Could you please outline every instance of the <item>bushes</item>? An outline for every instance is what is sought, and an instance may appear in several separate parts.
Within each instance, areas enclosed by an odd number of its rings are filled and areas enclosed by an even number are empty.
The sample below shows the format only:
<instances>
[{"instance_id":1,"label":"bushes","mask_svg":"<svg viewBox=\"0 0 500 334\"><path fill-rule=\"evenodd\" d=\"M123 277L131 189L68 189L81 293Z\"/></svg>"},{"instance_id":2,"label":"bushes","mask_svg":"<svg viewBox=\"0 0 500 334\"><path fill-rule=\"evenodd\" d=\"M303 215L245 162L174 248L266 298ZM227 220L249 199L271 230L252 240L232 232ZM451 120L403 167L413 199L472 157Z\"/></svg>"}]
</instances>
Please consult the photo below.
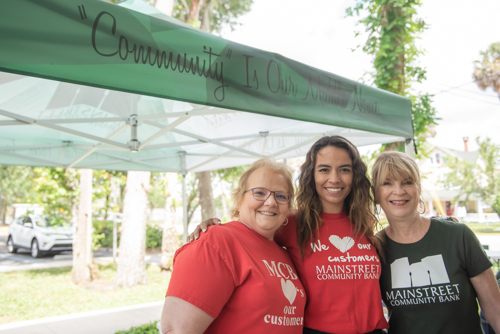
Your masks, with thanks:
<instances>
[{"instance_id":1,"label":"bushes","mask_svg":"<svg viewBox=\"0 0 500 334\"><path fill-rule=\"evenodd\" d=\"M113 221L95 220L93 223L94 231L93 238L94 250L100 247L111 248L113 247ZM162 228L159 226L151 225L153 226L147 225L146 232L146 249L150 250L161 249L162 239ZM118 231L117 235L118 245L119 245L120 234Z\"/></svg>"},{"instance_id":2,"label":"bushes","mask_svg":"<svg viewBox=\"0 0 500 334\"><path fill-rule=\"evenodd\" d=\"M106 248L113 248L113 221L103 220L94 220L93 223L94 231L93 236L93 240L95 248L103 247ZM119 239L120 233L118 233L118 243Z\"/></svg>"},{"instance_id":3,"label":"bushes","mask_svg":"<svg viewBox=\"0 0 500 334\"><path fill-rule=\"evenodd\" d=\"M163 233L163 231L162 227L153 225L154 226L151 226L147 225L146 234L146 249L150 249L152 250L157 249L161 249Z\"/></svg>"},{"instance_id":4,"label":"bushes","mask_svg":"<svg viewBox=\"0 0 500 334\"><path fill-rule=\"evenodd\" d=\"M153 322L148 324L140 326L141 327L133 327L129 330L116 332L115 334L158 334L157 323L159 322Z\"/></svg>"},{"instance_id":5,"label":"bushes","mask_svg":"<svg viewBox=\"0 0 500 334\"><path fill-rule=\"evenodd\" d=\"M113 221L109 220L95 220L92 222L94 226L94 234L92 240L94 245L94 249L101 247L109 248L113 248ZM120 233L118 233L118 241L120 238Z\"/></svg>"}]
</instances>

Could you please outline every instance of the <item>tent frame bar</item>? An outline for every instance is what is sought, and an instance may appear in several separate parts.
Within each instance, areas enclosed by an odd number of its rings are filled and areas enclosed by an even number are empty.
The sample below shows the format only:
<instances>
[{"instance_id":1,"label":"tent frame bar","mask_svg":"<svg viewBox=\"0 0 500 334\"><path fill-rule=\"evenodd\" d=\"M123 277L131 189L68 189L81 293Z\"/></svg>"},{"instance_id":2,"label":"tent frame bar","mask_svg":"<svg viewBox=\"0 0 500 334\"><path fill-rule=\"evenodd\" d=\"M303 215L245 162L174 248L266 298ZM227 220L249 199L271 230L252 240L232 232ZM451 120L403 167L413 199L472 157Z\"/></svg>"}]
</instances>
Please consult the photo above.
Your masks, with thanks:
<instances>
[{"instance_id":1,"label":"tent frame bar","mask_svg":"<svg viewBox=\"0 0 500 334\"><path fill-rule=\"evenodd\" d=\"M175 112L160 115L156 114L148 115L143 115L137 116L137 121L158 120L172 118L215 115L232 113L231 114L241 113L241 111L228 110L224 109L217 109L213 108L206 110L200 109L194 109L189 111ZM35 124L41 121L52 124L68 124L89 123L93 123L100 122L98 123L111 122L126 122L130 117L104 117L102 118L89 118L67 119L39 119L29 124ZM5 120L0 121L0 126L5 126L26 125L26 121L18 120L9 121Z\"/></svg>"},{"instance_id":2,"label":"tent frame bar","mask_svg":"<svg viewBox=\"0 0 500 334\"><path fill-rule=\"evenodd\" d=\"M27 117L5 111L0 109L0 115L2 115L25 123L26 124L32 124L37 125L59 131L67 133L81 137L93 140L98 142L105 143L110 145L128 149L127 145L92 135L82 132L51 124L45 121L37 120Z\"/></svg>"},{"instance_id":3,"label":"tent frame bar","mask_svg":"<svg viewBox=\"0 0 500 334\"><path fill-rule=\"evenodd\" d=\"M153 135L148 138L140 144L138 150L141 150L154 141L166 133L174 129L174 128L190 118L190 116L186 116L184 117L180 117L169 125L165 126L159 131Z\"/></svg>"},{"instance_id":4,"label":"tent frame bar","mask_svg":"<svg viewBox=\"0 0 500 334\"><path fill-rule=\"evenodd\" d=\"M99 148L95 146L89 150L78 158L68 165L68 168L71 168L84 159L91 154L99 149ZM106 138L109 139L110 139L114 137L125 130L128 126L129 125L125 124L123 126L118 129L113 133Z\"/></svg>"},{"instance_id":5,"label":"tent frame bar","mask_svg":"<svg viewBox=\"0 0 500 334\"><path fill-rule=\"evenodd\" d=\"M16 157L25 159L29 161L37 161L44 164L51 165L55 167L65 167L64 165L58 164L48 160L38 158L30 156L27 156L15 153L9 152L5 150L1 150L0 153L0 155L8 155Z\"/></svg>"}]
</instances>

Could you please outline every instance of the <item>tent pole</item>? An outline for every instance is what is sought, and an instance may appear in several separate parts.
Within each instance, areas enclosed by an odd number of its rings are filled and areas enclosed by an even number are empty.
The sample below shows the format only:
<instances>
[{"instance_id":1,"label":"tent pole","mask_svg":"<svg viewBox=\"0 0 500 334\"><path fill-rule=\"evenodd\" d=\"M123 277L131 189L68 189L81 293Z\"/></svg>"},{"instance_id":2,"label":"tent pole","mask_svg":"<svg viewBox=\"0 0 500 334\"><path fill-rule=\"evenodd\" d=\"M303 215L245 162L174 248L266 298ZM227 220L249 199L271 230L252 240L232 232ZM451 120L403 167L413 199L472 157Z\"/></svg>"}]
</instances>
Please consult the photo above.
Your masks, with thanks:
<instances>
[{"instance_id":1,"label":"tent pole","mask_svg":"<svg viewBox=\"0 0 500 334\"><path fill-rule=\"evenodd\" d=\"M185 151L181 151L180 153L179 151L181 158L181 162L182 184L182 192L183 214L183 241L186 242L188 234L188 223L187 216L188 212L187 201L187 195L186 176L187 172L186 167L186 153Z\"/></svg>"},{"instance_id":2,"label":"tent pole","mask_svg":"<svg viewBox=\"0 0 500 334\"><path fill-rule=\"evenodd\" d=\"M415 150L414 142L412 138L407 138L405 141L405 152L413 158L415 158L416 148Z\"/></svg>"}]
</instances>

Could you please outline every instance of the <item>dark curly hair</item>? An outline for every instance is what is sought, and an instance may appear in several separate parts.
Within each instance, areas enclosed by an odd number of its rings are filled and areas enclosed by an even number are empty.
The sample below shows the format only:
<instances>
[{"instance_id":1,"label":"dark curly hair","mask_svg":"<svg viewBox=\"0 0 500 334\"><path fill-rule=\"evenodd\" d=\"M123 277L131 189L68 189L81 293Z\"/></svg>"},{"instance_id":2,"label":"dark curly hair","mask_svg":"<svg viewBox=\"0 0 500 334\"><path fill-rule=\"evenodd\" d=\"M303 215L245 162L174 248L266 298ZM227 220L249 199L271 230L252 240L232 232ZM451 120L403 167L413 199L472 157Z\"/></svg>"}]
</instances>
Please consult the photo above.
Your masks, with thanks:
<instances>
[{"instance_id":1,"label":"dark curly hair","mask_svg":"<svg viewBox=\"0 0 500 334\"><path fill-rule=\"evenodd\" d=\"M296 215L297 227L297 240L302 257L304 256L307 245L311 240L314 244L319 236L319 229L324 223L320 216L323 209L316 187L314 176L314 171L318 152L325 147L332 146L346 150L352 160L353 174L353 178L351 190L344 202L344 210L354 226L354 234L364 236L378 249L378 241L374 237L374 229L378 221L372 210L373 204L373 197L371 191L371 184L367 176L367 168L365 164L362 160L356 147L349 141L345 138L340 136L325 136L320 139L311 147L306 156L306 160L302 166L299 178L299 186L297 200L298 211Z\"/></svg>"}]
</instances>

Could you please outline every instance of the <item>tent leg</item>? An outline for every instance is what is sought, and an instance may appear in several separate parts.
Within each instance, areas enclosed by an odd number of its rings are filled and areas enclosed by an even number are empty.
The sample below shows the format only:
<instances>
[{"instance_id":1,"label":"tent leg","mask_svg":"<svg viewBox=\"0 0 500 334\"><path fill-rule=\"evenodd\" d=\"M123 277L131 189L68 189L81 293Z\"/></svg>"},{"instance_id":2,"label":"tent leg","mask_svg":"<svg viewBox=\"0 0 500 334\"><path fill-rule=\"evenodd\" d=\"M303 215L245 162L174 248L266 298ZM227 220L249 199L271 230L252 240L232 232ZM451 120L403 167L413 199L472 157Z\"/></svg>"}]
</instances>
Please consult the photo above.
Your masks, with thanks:
<instances>
[{"instance_id":1,"label":"tent leg","mask_svg":"<svg viewBox=\"0 0 500 334\"><path fill-rule=\"evenodd\" d=\"M186 152L184 151L180 151L182 174L182 188L183 222L183 242L185 243L187 239L188 233L188 221L187 217L188 215L187 196L186 175L187 175L186 166Z\"/></svg>"},{"instance_id":2,"label":"tent leg","mask_svg":"<svg viewBox=\"0 0 500 334\"><path fill-rule=\"evenodd\" d=\"M405 152L410 156L413 158L415 158L415 148L413 139L409 138L405 140Z\"/></svg>"},{"instance_id":3,"label":"tent leg","mask_svg":"<svg viewBox=\"0 0 500 334\"><path fill-rule=\"evenodd\" d=\"M188 229L187 210L188 212L187 203L187 197L186 180L186 176L184 173L182 176L182 193L183 213L183 241L186 242L188 234Z\"/></svg>"}]
</instances>

